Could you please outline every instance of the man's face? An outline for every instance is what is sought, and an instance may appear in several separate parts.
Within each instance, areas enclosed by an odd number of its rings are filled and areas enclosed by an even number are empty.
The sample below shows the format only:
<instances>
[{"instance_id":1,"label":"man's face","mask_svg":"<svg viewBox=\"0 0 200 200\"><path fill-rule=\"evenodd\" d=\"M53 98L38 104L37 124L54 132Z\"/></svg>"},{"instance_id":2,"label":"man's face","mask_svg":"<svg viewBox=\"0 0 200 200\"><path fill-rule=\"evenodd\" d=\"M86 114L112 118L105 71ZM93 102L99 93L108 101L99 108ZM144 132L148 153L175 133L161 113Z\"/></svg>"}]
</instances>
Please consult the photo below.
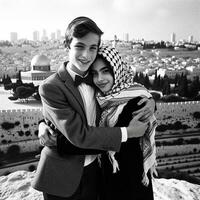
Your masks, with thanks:
<instances>
[{"instance_id":1,"label":"man's face","mask_svg":"<svg viewBox=\"0 0 200 200\"><path fill-rule=\"evenodd\" d=\"M88 33L88 34L81 38L76 38L74 37L71 42L69 52L69 64L73 70L80 74L81 75L85 73L89 68L92 63L93 63L95 59L97 54L99 41L100 39L98 35L94 33Z\"/></svg>"}]
</instances>

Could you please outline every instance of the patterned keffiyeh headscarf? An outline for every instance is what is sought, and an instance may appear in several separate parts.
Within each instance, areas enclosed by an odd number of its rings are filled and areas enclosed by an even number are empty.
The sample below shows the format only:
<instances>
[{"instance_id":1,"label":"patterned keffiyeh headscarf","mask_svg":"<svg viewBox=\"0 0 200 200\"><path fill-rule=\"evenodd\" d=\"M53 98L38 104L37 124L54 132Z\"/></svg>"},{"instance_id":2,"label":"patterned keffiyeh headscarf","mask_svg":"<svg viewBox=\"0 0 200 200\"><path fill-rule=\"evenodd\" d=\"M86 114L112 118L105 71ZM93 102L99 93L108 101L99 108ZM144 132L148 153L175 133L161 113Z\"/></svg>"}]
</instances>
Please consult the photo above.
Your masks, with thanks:
<instances>
[{"instance_id":1,"label":"patterned keffiyeh headscarf","mask_svg":"<svg viewBox=\"0 0 200 200\"><path fill-rule=\"evenodd\" d=\"M101 46L98 51L98 55L100 55L107 60L110 64L113 71L114 77L114 82L113 86L110 91L104 94L100 93L97 93L97 99L102 109L102 113L100 122L100 126L106 126L113 127L117 123L118 117L129 100L139 96L144 97L150 98L152 96L145 87L140 84L133 82L133 72L129 66L124 62L119 54L113 47L105 46ZM146 185L148 185L149 181L147 177L147 173L150 169L152 175L153 172L156 173L155 166L156 168L156 154L155 139L156 118L153 115L149 123L149 126L144 136L140 138L140 144L143 154L143 163L144 169L143 178L142 182ZM109 157L112 162L113 166L113 172L115 173L119 169L118 164L114 157L115 152L109 151Z\"/></svg>"},{"instance_id":2,"label":"patterned keffiyeh headscarf","mask_svg":"<svg viewBox=\"0 0 200 200\"><path fill-rule=\"evenodd\" d=\"M124 62L118 52L114 48L107 46L102 46L99 48L98 55L100 55L107 60L110 64L112 68L114 75L114 79L115 81L113 86L111 90L107 92L106 96L115 94L124 89L129 88L132 84L133 86L133 72L129 66Z\"/></svg>"}]
</instances>

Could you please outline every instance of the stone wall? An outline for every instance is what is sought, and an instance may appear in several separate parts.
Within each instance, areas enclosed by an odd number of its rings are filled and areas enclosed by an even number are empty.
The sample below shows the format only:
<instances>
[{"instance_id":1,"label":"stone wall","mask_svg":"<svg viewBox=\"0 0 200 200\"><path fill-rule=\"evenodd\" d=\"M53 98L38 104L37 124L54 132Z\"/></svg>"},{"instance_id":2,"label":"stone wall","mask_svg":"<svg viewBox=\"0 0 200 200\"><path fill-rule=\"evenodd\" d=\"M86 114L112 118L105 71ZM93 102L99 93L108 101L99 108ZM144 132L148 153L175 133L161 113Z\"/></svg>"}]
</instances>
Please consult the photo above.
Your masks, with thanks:
<instances>
[{"instance_id":1,"label":"stone wall","mask_svg":"<svg viewBox=\"0 0 200 200\"><path fill-rule=\"evenodd\" d=\"M22 110L4 110L0 112L0 133L1 143L3 144L21 141L28 140L36 139L37 138L38 130L38 123L42 118L42 113L41 109L24 109Z\"/></svg>"},{"instance_id":2,"label":"stone wall","mask_svg":"<svg viewBox=\"0 0 200 200\"><path fill-rule=\"evenodd\" d=\"M10 146L15 145L19 145L20 149L20 152L26 152L33 151L39 148L39 144L37 140L38 130L38 123L42 118L42 109L23 109L21 110L6 110L0 111L0 151L6 152ZM191 127L195 127L199 123L199 119L194 119L192 113L196 112L200 112L200 101L193 101L191 102L164 103L158 103L157 106L156 116L158 120L158 125L162 124L173 123L179 120L183 123L185 123Z\"/></svg>"},{"instance_id":3,"label":"stone wall","mask_svg":"<svg viewBox=\"0 0 200 200\"><path fill-rule=\"evenodd\" d=\"M21 110L6 110L0 111L0 151L6 153L9 149L10 147L14 145L19 147L20 153L28 152L37 151L39 150L38 133L38 123L42 118L42 109L23 109Z\"/></svg>"},{"instance_id":4,"label":"stone wall","mask_svg":"<svg viewBox=\"0 0 200 200\"><path fill-rule=\"evenodd\" d=\"M185 124L192 128L195 128L200 121L198 120L200 119L196 119L193 117L193 113L198 112L200 112L200 101L190 101L188 102L182 102L164 103L157 103L157 106L156 117L158 121L158 125L165 124L172 124L178 121L179 121L183 124Z\"/></svg>"}]
</instances>

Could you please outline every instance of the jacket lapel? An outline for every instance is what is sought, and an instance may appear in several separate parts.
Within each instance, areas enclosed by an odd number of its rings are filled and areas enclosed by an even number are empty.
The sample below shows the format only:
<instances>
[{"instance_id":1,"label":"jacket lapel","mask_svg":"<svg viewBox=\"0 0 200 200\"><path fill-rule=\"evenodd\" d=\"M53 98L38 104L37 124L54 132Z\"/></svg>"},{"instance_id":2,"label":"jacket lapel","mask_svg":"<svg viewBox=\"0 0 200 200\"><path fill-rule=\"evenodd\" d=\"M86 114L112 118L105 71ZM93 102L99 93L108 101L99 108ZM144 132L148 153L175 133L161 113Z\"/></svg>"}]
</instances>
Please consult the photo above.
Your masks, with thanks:
<instances>
[{"instance_id":1,"label":"jacket lapel","mask_svg":"<svg viewBox=\"0 0 200 200\"><path fill-rule=\"evenodd\" d=\"M86 116L85 114L85 110L83 101L80 93L78 89L77 88L76 86L75 88L74 82L72 78L66 69L66 66L67 62L66 62L62 65L61 65L57 72L57 73L60 78L65 84L65 85L71 93L75 99L78 103L82 110L85 116Z\"/></svg>"}]
</instances>

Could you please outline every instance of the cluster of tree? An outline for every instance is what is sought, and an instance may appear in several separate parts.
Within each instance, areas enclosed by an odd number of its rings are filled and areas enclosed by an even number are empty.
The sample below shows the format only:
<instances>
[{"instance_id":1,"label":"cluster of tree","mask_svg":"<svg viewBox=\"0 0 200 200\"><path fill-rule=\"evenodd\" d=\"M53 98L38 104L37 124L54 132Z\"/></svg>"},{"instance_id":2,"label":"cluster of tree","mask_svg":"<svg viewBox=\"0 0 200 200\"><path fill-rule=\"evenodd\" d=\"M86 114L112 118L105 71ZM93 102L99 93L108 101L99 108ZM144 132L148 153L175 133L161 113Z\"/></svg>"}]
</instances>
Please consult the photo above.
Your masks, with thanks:
<instances>
[{"instance_id":1,"label":"cluster of tree","mask_svg":"<svg viewBox=\"0 0 200 200\"><path fill-rule=\"evenodd\" d=\"M7 130L13 129L15 126L19 126L20 124L20 122L19 121L13 122L15 123L5 121L5 122L2 123L1 126L2 129Z\"/></svg>"},{"instance_id":2,"label":"cluster of tree","mask_svg":"<svg viewBox=\"0 0 200 200\"><path fill-rule=\"evenodd\" d=\"M0 80L0 84L3 84L4 85L12 83L11 79L9 75L5 75L5 73L1 81Z\"/></svg>"},{"instance_id":3,"label":"cluster of tree","mask_svg":"<svg viewBox=\"0 0 200 200\"><path fill-rule=\"evenodd\" d=\"M171 141L161 141L163 142L156 141L156 145L157 147L160 146L169 146L178 145L193 144L198 144L200 143L200 139L198 138L193 138L186 140L183 138L179 138Z\"/></svg>"},{"instance_id":4,"label":"cluster of tree","mask_svg":"<svg viewBox=\"0 0 200 200\"><path fill-rule=\"evenodd\" d=\"M186 98L180 97L179 95L173 94L168 94L170 95L166 95L159 99L162 101L165 102L182 102L186 101Z\"/></svg>"},{"instance_id":5,"label":"cluster of tree","mask_svg":"<svg viewBox=\"0 0 200 200\"><path fill-rule=\"evenodd\" d=\"M200 44L198 44L186 42L182 44L176 45L176 46L173 44L162 40L159 42L152 42L150 43L146 41L141 42L137 43L135 42L131 43L134 44L132 45L139 44L144 48L142 49L166 49L164 48L170 49L174 49L176 47L183 48L189 50L197 50L200 45Z\"/></svg>"},{"instance_id":6,"label":"cluster of tree","mask_svg":"<svg viewBox=\"0 0 200 200\"><path fill-rule=\"evenodd\" d=\"M143 48L144 49L158 49L167 48L166 43L163 41L159 41L161 42L151 43L145 43L144 41Z\"/></svg>"},{"instance_id":7,"label":"cluster of tree","mask_svg":"<svg viewBox=\"0 0 200 200\"><path fill-rule=\"evenodd\" d=\"M0 47L9 47L14 45L10 44L12 43L6 40L4 41L0 41Z\"/></svg>"},{"instance_id":8,"label":"cluster of tree","mask_svg":"<svg viewBox=\"0 0 200 200\"><path fill-rule=\"evenodd\" d=\"M200 119L200 112L194 112L193 115L194 118L196 119Z\"/></svg>"},{"instance_id":9,"label":"cluster of tree","mask_svg":"<svg viewBox=\"0 0 200 200\"><path fill-rule=\"evenodd\" d=\"M156 130L162 132L163 131L170 130L174 130L187 129L192 127L187 126L189 125L183 124L179 121L178 121L173 124L165 124L167 125L162 124L158 126L157 126Z\"/></svg>"},{"instance_id":10,"label":"cluster of tree","mask_svg":"<svg viewBox=\"0 0 200 200\"><path fill-rule=\"evenodd\" d=\"M38 92L38 86L36 86L32 83L23 83L21 79L21 74L20 70L19 73L17 81L14 83L13 84L11 79L5 81L5 79L2 81L4 85L4 89L7 90L12 90L13 94L12 96L8 97L8 99L13 101L18 99L23 100L27 102L28 102L28 98L32 96L33 97L37 100L40 100L40 96Z\"/></svg>"},{"instance_id":11,"label":"cluster of tree","mask_svg":"<svg viewBox=\"0 0 200 200\"><path fill-rule=\"evenodd\" d=\"M144 75L143 73L136 73L134 77L134 81L143 84L146 88L154 90L160 91L165 95L170 95L164 97L160 100L167 101L179 101L196 100L200 100L200 96L198 95L200 90L200 81L198 76L194 77L192 81L187 79L187 76L183 74L181 75L176 74L175 78L171 79L166 75L162 78L159 74L158 76L156 71L155 75L155 79L154 77L153 83L150 82L148 74ZM173 83L174 87L172 88L171 86ZM160 96L156 97L159 98L159 97ZM173 95L176 94L178 95Z\"/></svg>"}]
</instances>

